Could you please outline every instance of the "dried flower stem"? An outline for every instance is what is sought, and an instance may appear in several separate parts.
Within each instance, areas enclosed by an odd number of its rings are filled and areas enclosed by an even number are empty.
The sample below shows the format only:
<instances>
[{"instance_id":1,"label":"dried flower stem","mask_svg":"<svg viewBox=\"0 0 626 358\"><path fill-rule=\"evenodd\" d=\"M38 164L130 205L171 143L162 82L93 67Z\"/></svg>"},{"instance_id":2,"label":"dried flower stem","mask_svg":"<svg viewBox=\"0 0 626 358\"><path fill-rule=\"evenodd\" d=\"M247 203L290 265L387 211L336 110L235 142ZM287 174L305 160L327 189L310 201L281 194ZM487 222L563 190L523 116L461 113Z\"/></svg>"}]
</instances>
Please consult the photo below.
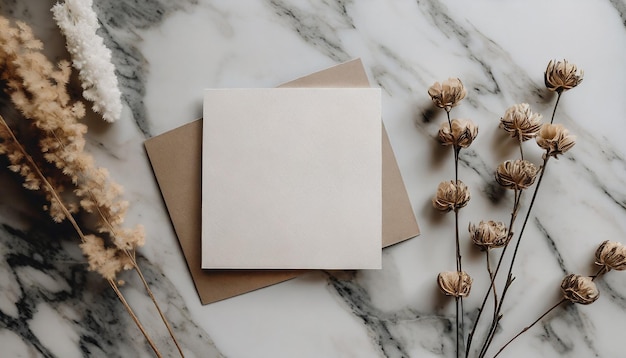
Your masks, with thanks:
<instances>
[{"instance_id":1,"label":"dried flower stem","mask_svg":"<svg viewBox=\"0 0 626 358\"><path fill-rule=\"evenodd\" d=\"M462 349L464 333L464 318L463 297L455 297L456 313L456 348L457 356L458 358ZM462 272L462 258L460 248L459 225L459 208L455 207L454 211L455 221L455 236L456 262L457 272ZM459 155L461 147L455 143L453 144L454 158L455 180L455 185L459 184L458 175L458 169ZM447 118L451 133L452 133L452 122L450 116L450 111L446 109ZM459 280L459 286L461 281ZM460 316L460 322L458 321ZM457 194L458 196L458 189Z\"/></svg>"},{"instance_id":2,"label":"dried flower stem","mask_svg":"<svg viewBox=\"0 0 626 358\"><path fill-rule=\"evenodd\" d=\"M475 322L474 323L472 330L468 338L468 343L466 349L466 357L469 357L469 353L472 341L474 336L487 301L489 296L493 289L494 298L498 296L495 290L495 284L492 285L490 285L484 297ZM512 235L512 228L516 220L520 205L521 196L523 191L519 190L514 190L514 203L508 228L509 228L508 235ZM492 284L497 276L504 258L508 245L508 243L502 250L495 270L491 276ZM493 321L497 321L498 314L497 309L497 303L494 307L494 314Z\"/></svg>"},{"instance_id":3,"label":"dried flower stem","mask_svg":"<svg viewBox=\"0 0 626 358\"><path fill-rule=\"evenodd\" d=\"M40 179L43 184L46 191L48 191L53 198L59 205L64 214L77 233L82 242L86 242L84 233L67 207L63 202L58 193L49 181L41 171L39 167L17 139L14 133L4 118L0 114L0 123L9 135L13 145L21 152L31 168ZM113 280L109 279L108 282L133 320L157 356L158 357L163 357L132 309L119 289L117 283Z\"/></svg>"},{"instance_id":4,"label":"dried flower stem","mask_svg":"<svg viewBox=\"0 0 626 358\"><path fill-rule=\"evenodd\" d=\"M510 263L507 275L507 280L503 289L500 302L496 309L496 317L489 328L488 333L479 357L484 357L495 335L497 325L500 319L500 315L505 297L514 279L512 273L515 261L520 245L523 234L528 221L537 196L538 190L542 181L549 158L546 154L542 167L535 189L520 231Z\"/></svg>"},{"instance_id":5,"label":"dried flower stem","mask_svg":"<svg viewBox=\"0 0 626 358\"><path fill-rule=\"evenodd\" d=\"M556 111L562 94L564 92L560 91L557 91L557 97L556 101L551 118L550 124L552 124L554 120Z\"/></svg>"},{"instance_id":6,"label":"dried flower stem","mask_svg":"<svg viewBox=\"0 0 626 358\"><path fill-rule=\"evenodd\" d=\"M143 285L158 313L162 321L165 325L169 334L178 350L180 355L184 358L184 354L169 322L166 318L144 276L136 260L135 249L131 250L124 248L120 248L123 253L129 258ZM110 232L113 237L118 237L118 233L107 214L102 209L100 205L95 205L96 210L102 221L108 227ZM65 144L63 142L57 135L54 130L48 130L48 133L55 138L62 150L66 150ZM99 202L96 196L91 189L87 189L87 193L92 201L95 203ZM71 220L73 225L78 232L80 229L69 212L64 213ZM17 143L16 137L13 137L13 141ZM87 176L86 174L81 172L81 176ZM81 237L84 242L84 237L81 232ZM55 197L59 202L61 202L59 198ZM5 126L9 129L5 122ZM35 166L33 161L33 166Z\"/></svg>"},{"instance_id":7,"label":"dried flower stem","mask_svg":"<svg viewBox=\"0 0 626 358\"><path fill-rule=\"evenodd\" d=\"M534 326L534 325L540 321L547 315L552 311L565 302L567 302L567 299L563 298L558 302L550 308L532 323L528 326L527 326L512 338L502 347L499 350L494 356L493 358L495 358L512 342L517 338Z\"/></svg>"},{"instance_id":8,"label":"dried flower stem","mask_svg":"<svg viewBox=\"0 0 626 358\"><path fill-rule=\"evenodd\" d=\"M145 329L132 309L119 289L118 285L112 279L107 280L127 311L144 336L146 340L155 353L158 358L162 358L162 355L156 346L154 342L149 336Z\"/></svg>"},{"instance_id":9,"label":"dried flower stem","mask_svg":"<svg viewBox=\"0 0 626 358\"><path fill-rule=\"evenodd\" d=\"M531 328L540 321L553 310L569 299L563 297L562 299L536 319L533 323L523 329L500 348L493 358L495 358L511 343L520 336ZM591 281L593 281L598 277L605 273L606 273L605 267L603 265L598 271L595 275L591 276Z\"/></svg>"},{"instance_id":10,"label":"dried flower stem","mask_svg":"<svg viewBox=\"0 0 626 358\"><path fill-rule=\"evenodd\" d=\"M136 255L134 250L123 249L122 251L128 256L144 287L155 307L162 321L165 325L180 355L184 358L185 356L169 322L160 307L142 271L136 260ZM100 206L96 206L98 214L109 228L113 237L117 236L116 231L106 214L101 210ZM96 200L95 196L91 190L87 190L94 203Z\"/></svg>"}]
</instances>

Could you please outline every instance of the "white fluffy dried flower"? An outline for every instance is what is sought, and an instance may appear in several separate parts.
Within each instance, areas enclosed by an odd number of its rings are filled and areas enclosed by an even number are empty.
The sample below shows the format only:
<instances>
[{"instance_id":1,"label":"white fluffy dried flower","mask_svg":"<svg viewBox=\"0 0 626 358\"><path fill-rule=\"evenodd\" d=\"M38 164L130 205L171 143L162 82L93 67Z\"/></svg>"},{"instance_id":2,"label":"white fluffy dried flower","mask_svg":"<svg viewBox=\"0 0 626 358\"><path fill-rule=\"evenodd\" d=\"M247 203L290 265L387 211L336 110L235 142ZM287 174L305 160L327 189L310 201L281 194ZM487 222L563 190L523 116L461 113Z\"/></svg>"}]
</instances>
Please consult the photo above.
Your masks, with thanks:
<instances>
[{"instance_id":1,"label":"white fluffy dried flower","mask_svg":"<svg viewBox=\"0 0 626 358\"><path fill-rule=\"evenodd\" d=\"M529 104L525 103L520 104L516 104L507 109L503 117L501 118L500 127L509 133L514 138L518 138L523 142L536 136L541 127L541 123L542 115L531 111Z\"/></svg>"},{"instance_id":2,"label":"white fluffy dried flower","mask_svg":"<svg viewBox=\"0 0 626 358\"><path fill-rule=\"evenodd\" d=\"M599 292L593 280L589 277L571 274L564 278L561 284L561 288L564 298L574 303L584 304L584 305L593 303L599 298Z\"/></svg>"},{"instance_id":3,"label":"white fluffy dried flower","mask_svg":"<svg viewBox=\"0 0 626 358\"><path fill-rule=\"evenodd\" d=\"M574 146L576 137L569 134L569 132L562 124L550 124L546 123L541 128L536 138L537 144L546 151L545 155L557 158L557 156L566 152Z\"/></svg>"},{"instance_id":4,"label":"white fluffy dried flower","mask_svg":"<svg viewBox=\"0 0 626 358\"><path fill-rule=\"evenodd\" d=\"M103 40L96 32L99 27L97 16L92 8L92 0L65 0L65 3L57 3L52 7L53 17L66 38L67 49L72 57L72 65L78 70L83 90L83 96L88 100L93 102L93 110L98 113L108 122L113 122L120 118L122 108L120 92L114 66L111 61L111 52L104 44Z\"/></svg>"},{"instance_id":5,"label":"white fluffy dried flower","mask_svg":"<svg viewBox=\"0 0 626 358\"><path fill-rule=\"evenodd\" d=\"M577 86L583 79L584 72L581 70L579 71L576 65L568 62L567 60L563 60L563 62L551 60L546 69L544 75L544 81L547 88L551 91L555 91L559 93L568 90Z\"/></svg>"},{"instance_id":6,"label":"white fluffy dried flower","mask_svg":"<svg viewBox=\"0 0 626 358\"><path fill-rule=\"evenodd\" d=\"M595 263L600 266L604 266L607 271L612 269L620 271L626 270L626 246L618 242L613 242L607 240L600 245L596 251L595 255L596 259Z\"/></svg>"},{"instance_id":7,"label":"white fluffy dried flower","mask_svg":"<svg viewBox=\"0 0 626 358\"><path fill-rule=\"evenodd\" d=\"M457 271L449 271L447 272L442 272L438 274L437 281L440 288L445 295L456 297L465 297L469 296L471 288L473 281L471 277L464 271L459 272Z\"/></svg>"},{"instance_id":8,"label":"white fluffy dried flower","mask_svg":"<svg viewBox=\"0 0 626 358\"><path fill-rule=\"evenodd\" d=\"M457 106L462 99L466 96L466 91L460 79L456 78L450 78L442 83L436 82L429 88L428 92L433 102L436 106L449 112L453 106Z\"/></svg>"},{"instance_id":9,"label":"white fluffy dried flower","mask_svg":"<svg viewBox=\"0 0 626 358\"><path fill-rule=\"evenodd\" d=\"M449 123L443 122L438 132L439 141L444 145L453 145L459 148L465 148L469 147L478 134L478 126L468 119L454 119Z\"/></svg>"}]
</instances>

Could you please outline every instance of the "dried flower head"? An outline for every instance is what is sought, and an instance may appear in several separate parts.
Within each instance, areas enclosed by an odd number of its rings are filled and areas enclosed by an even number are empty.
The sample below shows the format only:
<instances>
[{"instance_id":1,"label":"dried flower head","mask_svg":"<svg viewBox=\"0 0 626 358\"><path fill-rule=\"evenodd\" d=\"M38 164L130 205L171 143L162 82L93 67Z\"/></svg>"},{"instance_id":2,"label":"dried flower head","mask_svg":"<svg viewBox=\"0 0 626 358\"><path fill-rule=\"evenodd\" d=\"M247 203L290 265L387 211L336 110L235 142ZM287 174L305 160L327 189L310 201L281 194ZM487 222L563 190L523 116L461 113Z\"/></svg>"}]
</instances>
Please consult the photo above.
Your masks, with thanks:
<instances>
[{"instance_id":1,"label":"dried flower head","mask_svg":"<svg viewBox=\"0 0 626 358\"><path fill-rule=\"evenodd\" d=\"M497 248L505 246L508 242L510 237L507 229L504 223L492 221L480 221L478 227L471 223L469 225L469 231L472 242L482 250L487 250L493 248Z\"/></svg>"},{"instance_id":2,"label":"dried flower head","mask_svg":"<svg viewBox=\"0 0 626 358\"><path fill-rule=\"evenodd\" d=\"M561 284L561 288L564 298L574 303L585 304L590 304L597 300L599 296L599 292L593 280L589 277L571 274L564 278Z\"/></svg>"},{"instance_id":3,"label":"dried flower head","mask_svg":"<svg viewBox=\"0 0 626 358\"><path fill-rule=\"evenodd\" d=\"M547 88L551 91L555 91L559 93L568 90L577 86L583 79L584 72L581 70L579 71L576 65L568 62L567 60L562 60L564 62L551 60L548 65L544 74L544 81Z\"/></svg>"},{"instance_id":4,"label":"dried flower head","mask_svg":"<svg viewBox=\"0 0 626 358\"><path fill-rule=\"evenodd\" d=\"M518 190L522 190L527 188L533 184L537 175L538 169L534 164L528 161L520 159L515 160L509 160L502 163L498 166L496 173L496 181L505 188Z\"/></svg>"},{"instance_id":5,"label":"dried flower head","mask_svg":"<svg viewBox=\"0 0 626 358\"><path fill-rule=\"evenodd\" d=\"M537 144L547 152L544 155L556 157L564 153L574 146L576 137L569 134L569 132L562 124L544 124L541 128L536 138Z\"/></svg>"},{"instance_id":6,"label":"dried flower head","mask_svg":"<svg viewBox=\"0 0 626 358\"><path fill-rule=\"evenodd\" d=\"M466 272L462 271L450 271L439 273L437 278L438 284L440 288L445 295L457 297L467 297L470 293L471 287L473 280Z\"/></svg>"},{"instance_id":7,"label":"dried flower head","mask_svg":"<svg viewBox=\"0 0 626 358\"><path fill-rule=\"evenodd\" d=\"M442 83L436 82L429 88L428 92L432 100L436 106L445 110L448 112L462 100L466 95L466 91L460 79L456 78L450 78Z\"/></svg>"},{"instance_id":8,"label":"dried flower head","mask_svg":"<svg viewBox=\"0 0 626 358\"><path fill-rule=\"evenodd\" d=\"M474 124L471 120L465 119L454 119L449 123L443 122L438 132L439 141L444 145L453 145L459 148L465 148L469 147L478 134L478 126Z\"/></svg>"},{"instance_id":9,"label":"dried flower head","mask_svg":"<svg viewBox=\"0 0 626 358\"><path fill-rule=\"evenodd\" d=\"M542 116L541 114L533 113L530 108L529 104L525 103L520 104L516 104L507 109L503 117L501 118L500 127L509 133L510 133L511 137L520 139L520 141L525 141L536 136L540 129Z\"/></svg>"},{"instance_id":10,"label":"dried flower head","mask_svg":"<svg viewBox=\"0 0 626 358\"><path fill-rule=\"evenodd\" d=\"M626 270L626 246L618 242L613 242L607 240L602 243L597 249L595 254L596 260L596 264L604 267L606 271L613 269L620 271Z\"/></svg>"},{"instance_id":11,"label":"dried flower head","mask_svg":"<svg viewBox=\"0 0 626 358\"><path fill-rule=\"evenodd\" d=\"M461 181L459 179L455 185L455 181L445 181L440 183L438 187L436 196L432 199L433 205L436 209L445 212L458 209L466 206L470 199L470 194L467 186Z\"/></svg>"}]
</instances>

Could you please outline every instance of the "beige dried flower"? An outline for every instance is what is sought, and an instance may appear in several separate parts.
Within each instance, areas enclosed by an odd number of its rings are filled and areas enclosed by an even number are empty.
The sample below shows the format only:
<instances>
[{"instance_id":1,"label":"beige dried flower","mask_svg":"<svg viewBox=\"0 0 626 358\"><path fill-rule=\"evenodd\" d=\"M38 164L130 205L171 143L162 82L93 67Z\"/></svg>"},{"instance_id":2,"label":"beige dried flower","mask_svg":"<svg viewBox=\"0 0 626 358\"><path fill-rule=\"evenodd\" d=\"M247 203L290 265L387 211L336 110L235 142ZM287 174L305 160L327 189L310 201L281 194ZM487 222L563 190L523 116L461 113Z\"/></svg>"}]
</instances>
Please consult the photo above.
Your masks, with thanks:
<instances>
[{"instance_id":1,"label":"beige dried flower","mask_svg":"<svg viewBox=\"0 0 626 358\"><path fill-rule=\"evenodd\" d=\"M528 161L520 159L515 160L507 160L499 165L496 172L496 181L505 188L517 190L522 190L527 188L533 184L537 175L538 169L534 164Z\"/></svg>"},{"instance_id":2,"label":"beige dried flower","mask_svg":"<svg viewBox=\"0 0 626 358\"><path fill-rule=\"evenodd\" d=\"M606 240L600 245L596 251L595 255L596 259L596 264L604 267L607 272L612 269L620 271L626 270L626 246L618 242L614 242Z\"/></svg>"},{"instance_id":3,"label":"beige dried flower","mask_svg":"<svg viewBox=\"0 0 626 358\"><path fill-rule=\"evenodd\" d=\"M597 300L599 296L599 292L593 280L589 277L571 274L564 278L561 284L561 288L564 298L574 303L585 304L590 304Z\"/></svg>"},{"instance_id":4,"label":"beige dried flower","mask_svg":"<svg viewBox=\"0 0 626 358\"><path fill-rule=\"evenodd\" d=\"M469 225L469 231L472 242L482 250L488 250L492 248L497 248L505 246L508 242L510 237L506 225L502 222L496 222L491 220L489 221L480 221L478 227L471 223Z\"/></svg>"},{"instance_id":5,"label":"beige dried flower","mask_svg":"<svg viewBox=\"0 0 626 358\"><path fill-rule=\"evenodd\" d=\"M465 297L469 296L473 280L466 272L462 271L461 272L455 271L439 272L437 280L439 286L443 293L448 296L459 297Z\"/></svg>"},{"instance_id":6,"label":"beige dried flower","mask_svg":"<svg viewBox=\"0 0 626 358\"><path fill-rule=\"evenodd\" d=\"M469 147L478 134L478 126L468 119L454 119L449 123L443 122L438 132L439 141L444 145L453 145L458 148L465 148Z\"/></svg>"},{"instance_id":7,"label":"beige dried flower","mask_svg":"<svg viewBox=\"0 0 626 358\"><path fill-rule=\"evenodd\" d=\"M440 183L438 187L436 196L432 199L433 205L439 211L447 212L461 208L467 205L470 199L470 194L467 186L462 181L458 180L456 185L454 181L445 181Z\"/></svg>"},{"instance_id":8,"label":"beige dried flower","mask_svg":"<svg viewBox=\"0 0 626 358\"><path fill-rule=\"evenodd\" d=\"M520 141L525 141L536 136L540 129L542 116L541 114L533 113L530 108L529 104L525 103L520 104L516 104L506 110L505 114L502 118L499 126L509 133L510 133L511 137L520 139Z\"/></svg>"},{"instance_id":9,"label":"beige dried flower","mask_svg":"<svg viewBox=\"0 0 626 358\"><path fill-rule=\"evenodd\" d=\"M442 83L436 82L429 88L428 92L432 100L436 106L445 110L448 112L462 100L466 95L466 91L460 79L456 78L450 78Z\"/></svg>"},{"instance_id":10,"label":"beige dried flower","mask_svg":"<svg viewBox=\"0 0 626 358\"><path fill-rule=\"evenodd\" d=\"M551 91L555 91L559 93L568 90L577 86L583 79L584 72L581 70L579 71L576 65L568 62L567 60L562 60L564 62L551 60L548 65L544 74L544 81L547 88Z\"/></svg>"},{"instance_id":11,"label":"beige dried flower","mask_svg":"<svg viewBox=\"0 0 626 358\"><path fill-rule=\"evenodd\" d=\"M544 155L556 157L566 152L574 146L576 137L569 134L569 132L562 124L549 124L545 123L541 128L536 138L537 144L547 152Z\"/></svg>"}]
</instances>

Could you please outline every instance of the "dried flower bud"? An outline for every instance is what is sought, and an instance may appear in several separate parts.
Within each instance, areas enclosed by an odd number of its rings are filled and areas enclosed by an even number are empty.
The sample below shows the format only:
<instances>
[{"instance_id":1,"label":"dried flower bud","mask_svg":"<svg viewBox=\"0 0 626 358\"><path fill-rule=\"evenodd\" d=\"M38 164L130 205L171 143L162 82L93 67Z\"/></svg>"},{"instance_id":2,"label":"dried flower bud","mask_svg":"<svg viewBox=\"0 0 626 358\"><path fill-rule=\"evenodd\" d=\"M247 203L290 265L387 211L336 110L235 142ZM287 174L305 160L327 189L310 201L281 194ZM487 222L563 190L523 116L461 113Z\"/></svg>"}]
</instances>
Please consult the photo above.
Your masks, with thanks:
<instances>
[{"instance_id":1,"label":"dried flower bud","mask_svg":"<svg viewBox=\"0 0 626 358\"><path fill-rule=\"evenodd\" d=\"M470 194L467 186L462 181L458 180L456 185L454 181L449 181L441 182L438 187L436 197L432 198L433 205L436 209L445 212L461 208L467 205L470 199Z\"/></svg>"},{"instance_id":2,"label":"dried flower bud","mask_svg":"<svg viewBox=\"0 0 626 358\"><path fill-rule=\"evenodd\" d=\"M536 139L538 145L546 151L545 155L557 158L557 155L565 153L567 151L575 145L575 136L569 134L568 130L560 124L544 124L541 128Z\"/></svg>"},{"instance_id":3,"label":"dried flower bud","mask_svg":"<svg viewBox=\"0 0 626 358\"><path fill-rule=\"evenodd\" d=\"M518 190L522 190L527 188L533 184L538 171L537 167L532 163L525 160L518 159L516 160L508 160L498 166L496 173L496 181L505 188Z\"/></svg>"},{"instance_id":4,"label":"dried flower bud","mask_svg":"<svg viewBox=\"0 0 626 358\"><path fill-rule=\"evenodd\" d=\"M478 126L474 124L471 120L463 119L454 119L449 123L443 122L439 130L438 135L439 141L444 145L453 145L457 147L467 148L471 144L478 134Z\"/></svg>"},{"instance_id":5,"label":"dried flower bud","mask_svg":"<svg viewBox=\"0 0 626 358\"><path fill-rule=\"evenodd\" d=\"M478 227L471 223L469 225L470 236L473 243L483 250L487 250L493 248L497 248L505 246L509 240L508 230L503 222L490 221L480 221Z\"/></svg>"},{"instance_id":6,"label":"dried flower bud","mask_svg":"<svg viewBox=\"0 0 626 358\"><path fill-rule=\"evenodd\" d=\"M552 59L548 65L544 74L544 81L547 88L551 91L555 91L559 93L568 90L577 86L583 79L584 72L581 69L580 72L575 64L569 63L565 60L556 62Z\"/></svg>"},{"instance_id":7,"label":"dried flower bud","mask_svg":"<svg viewBox=\"0 0 626 358\"><path fill-rule=\"evenodd\" d=\"M596 259L596 264L600 266L604 266L606 270L614 269L619 271L626 270L626 246L618 242L613 242L607 240L602 243L598 248L595 253Z\"/></svg>"},{"instance_id":8,"label":"dried flower bud","mask_svg":"<svg viewBox=\"0 0 626 358\"><path fill-rule=\"evenodd\" d=\"M541 114L534 113L530 110L530 106L526 103L517 104L507 109L503 117L501 118L500 127L509 133L510 133L511 137L518 138L523 142L536 136L540 129L542 116Z\"/></svg>"},{"instance_id":9,"label":"dried flower bud","mask_svg":"<svg viewBox=\"0 0 626 358\"><path fill-rule=\"evenodd\" d=\"M595 284L590 277L571 274L564 278L561 284L561 288L564 298L574 303L585 304L590 304L597 300L599 296L599 292Z\"/></svg>"},{"instance_id":10,"label":"dried flower bud","mask_svg":"<svg viewBox=\"0 0 626 358\"><path fill-rule=\"evenodd\" d=\"M467 273L463 271L459 272L455 271L451 271L447 272L443 272L439 273L437 278L438 284L440 288L445 295L457 297L467 297L470 293L471 287L473 280Z\"/></svg>"},{"instance_id":11,"label":"dried flower bud","mask_svg":"<svg viewBox=\"0 0 626 358\"><path fill-rule=\"evenodd\" d=\"M451 108L457 105L466 95L466 91L460 79L456 78L450 78L442 83L436 82L429 88L428 92L432 100L437 107L444 109L449 112Z\"/></svg>"}]
</instances>

